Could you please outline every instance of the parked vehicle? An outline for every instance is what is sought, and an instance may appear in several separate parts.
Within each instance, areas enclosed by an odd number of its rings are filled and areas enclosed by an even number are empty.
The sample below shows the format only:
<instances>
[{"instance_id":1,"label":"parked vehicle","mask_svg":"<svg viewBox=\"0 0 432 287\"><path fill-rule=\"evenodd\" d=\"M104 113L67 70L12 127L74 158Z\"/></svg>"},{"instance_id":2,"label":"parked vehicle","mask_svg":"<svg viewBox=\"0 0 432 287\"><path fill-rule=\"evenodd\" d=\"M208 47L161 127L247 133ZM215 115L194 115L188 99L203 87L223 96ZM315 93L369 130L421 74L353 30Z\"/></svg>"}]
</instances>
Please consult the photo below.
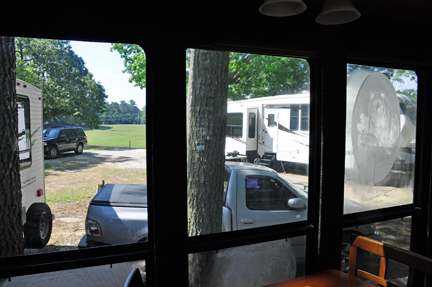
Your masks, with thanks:
<instances>
[{"instance_id":1,"label":"parked vehicle","mask_svg":"<svg viewBox=\"0 0 432 287\"><path fill-rule=\"evenodd\" d=\"M257 98L235 101L228 101L228 112L226 138L225 153L227 160L241 160L250 162L263 164L274 168L282 166L276 162L299 164L304 166L308 166L309 154L309 116L310 96L308 92L303 94L282 95L278 96Z\"/></svg>"},{"instance_id":2,"label":"parked vehicle","mask_svg":"<svg viewBox=\"0 0 432 287\"><path fill-rule=\"evenodd\" d=\"M72 125L53 125L49 126L45 126L43 131L44 139L44 154L49 158L56 158L60 153L69 151L73 151L77 154L82 154L83 150L87 145L87 137L83 129L80 127Z\"/></svg>"},{"instance_id":3,"label":"parked vehicle","mask_svg":"<svg viewBox=\"0 0 432 287\"><path fill-rule=\"evenodd\" d=\"M232 231L272 225L307 220L307 192L301 189L273 170L263 166L245 163L227 161L225 167L223 217L222 231ZM147 190L145 185L107 184L98 192L89 205L85 225L86 234L79 243L79 247L88 247L112 244L130 243L147 240L148 233L147 224ZM344 243L342 251L344 256L348 253L352 233L379 239L379 235L376 231L374 223L351 228L344 229ZM304 261L304 236L291 239L298 265Z\"/></svg>"},{"instance_id":4,"label":"parked vehicle","mask_svg":"<svg viewBox=\"0 0 432 287\"><path fill-rule=\"evenodd\" d=\"M44 248L50 239L52 228L52 214L50 209L46 202L44 179L44 165L42 129L43 125L43 113L42 94L41 90L17 78L16 83L16 87L18 111L18 139L22 202L21 222L24 228L25 248Z\"/></svg>"},{"instance_id":5,"label":"parked vehicle","mask_svg":"<svg viewBox=\"0 0 432 287\"><path fill-rule=\"evenodd\" d=\"M286 166L290 165L306 169L309 162L309 120L310 98L309 92L302 94L282 95L270 97L265 97L234 101L228 101L228 111L226 137L225 152L226 160L245 161L265 165L284 172ZM401 94L397 94L400 108L401 136L399 156L395 160L392 170L407 172L411 172L414 168L416 108L416 101ZM354 164L347 161L347 168ZM352 154L352 148L346 152ZM351 147L349 142L347 148Z\"/></svg>"}]
</instances>

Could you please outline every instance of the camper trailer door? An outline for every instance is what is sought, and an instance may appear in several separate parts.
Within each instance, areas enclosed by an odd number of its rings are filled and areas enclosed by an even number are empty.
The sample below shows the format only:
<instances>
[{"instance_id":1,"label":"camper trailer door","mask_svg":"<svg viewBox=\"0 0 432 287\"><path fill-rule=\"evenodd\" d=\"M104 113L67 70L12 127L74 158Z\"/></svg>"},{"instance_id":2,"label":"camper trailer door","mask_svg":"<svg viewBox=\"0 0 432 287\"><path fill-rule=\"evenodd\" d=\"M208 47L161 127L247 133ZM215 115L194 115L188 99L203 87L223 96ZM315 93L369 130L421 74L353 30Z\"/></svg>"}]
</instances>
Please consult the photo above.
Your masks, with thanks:
<instances>
[{"instance_id":1,"label":"camper trailer door","mask_svg":"<svg viewBox=\"0 0 432 287\"><path fill-rule=\"evenodd\" d=\"M258 147L257 143L258 133L257 135L258 127L258 109L256 108L248 108L247 111L247 128L246 147L246 151L257 151L257 147Z\"/></svg>"},{"instance_id":2,"label":"camper trailer door","mask_svg":"<svg viewBox=\"0 0 432 287\"><path fill-rule=\"evenodd\" d=\"M279 114L277 110L273 109L269 109L265 111L264 121L265 127L266 132L264 141L265 143L265 152L272 153L277 153L278 149L278 130Z\"/></svg>"}]
</instances>

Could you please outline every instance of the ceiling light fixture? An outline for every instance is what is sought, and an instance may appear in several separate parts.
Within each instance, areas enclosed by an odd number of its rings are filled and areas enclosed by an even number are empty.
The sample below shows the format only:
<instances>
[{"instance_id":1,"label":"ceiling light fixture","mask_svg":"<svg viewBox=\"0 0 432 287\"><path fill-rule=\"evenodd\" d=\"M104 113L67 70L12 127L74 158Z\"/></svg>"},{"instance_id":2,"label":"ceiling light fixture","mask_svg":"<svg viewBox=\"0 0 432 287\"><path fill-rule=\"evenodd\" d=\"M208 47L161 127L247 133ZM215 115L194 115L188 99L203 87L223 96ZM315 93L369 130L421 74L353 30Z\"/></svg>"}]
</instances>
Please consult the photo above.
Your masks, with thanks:
<instances>
[{"instance_id":1,"label":"ceiling light fixture","mask_svg":"<svg viewBox=\"0 0 432 287\"><path fill-rule=\"evenodd\" d=\"M335 25L348 23L353 21L359 18L361 14L353 5L350 0L326 0L322 9L319 15L316 19L317 23L325 25Z\"/></svg>"},{"instance_id":2,"label":"ceiling light fixture","mask_svg":"<svg viewBox=\"0 0 432 287\"><path fill-rule=\"evenodd\" d=\"M361 14L354 6L351 2L351 0L326 0L322 9L316 20L317 23L324 25L335 25L349 23L359 18ZM264 15L274 17L282 17L298 15L306 10L307 6L302 0L265 0L259 9L260 12Z\"/></svg>"},{"instance_id":3,"label":"ceiling light fixture","mask_svg":"<svg viewBox=\"0 0 432 287\"><path fill-rule=\"evenodd\" d=\"M307 7L305 3L301 0L265 0L259 9L260 12L266 16L279 17L293 16L301 13L305 11Z\"/></svg>"}]
</instances>

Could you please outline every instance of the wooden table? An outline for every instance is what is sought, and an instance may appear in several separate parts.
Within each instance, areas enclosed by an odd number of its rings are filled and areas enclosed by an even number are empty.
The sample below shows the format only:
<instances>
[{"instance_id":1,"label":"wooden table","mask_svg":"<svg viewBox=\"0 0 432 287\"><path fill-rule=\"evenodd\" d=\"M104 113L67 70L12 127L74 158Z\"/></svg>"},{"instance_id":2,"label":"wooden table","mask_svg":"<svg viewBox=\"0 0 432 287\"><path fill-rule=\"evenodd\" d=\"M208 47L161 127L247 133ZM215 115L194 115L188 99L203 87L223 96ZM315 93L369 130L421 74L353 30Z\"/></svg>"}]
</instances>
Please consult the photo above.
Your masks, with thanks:
<instances>
[{"instance_id":1,"label":"wooden table","mask_svg":"<svg viewBox=\"0 0 432 287\"><path fill-rule=\"evenodd\" d=\"M287 286L292 287L337 287L341 286L358 287L370 287L374 285L355 277L349 275L340 271L336 270L330 270L318 273L281 282L273 284L267 285L264 287L283 287Z\"/></svg>"}]
</instances>

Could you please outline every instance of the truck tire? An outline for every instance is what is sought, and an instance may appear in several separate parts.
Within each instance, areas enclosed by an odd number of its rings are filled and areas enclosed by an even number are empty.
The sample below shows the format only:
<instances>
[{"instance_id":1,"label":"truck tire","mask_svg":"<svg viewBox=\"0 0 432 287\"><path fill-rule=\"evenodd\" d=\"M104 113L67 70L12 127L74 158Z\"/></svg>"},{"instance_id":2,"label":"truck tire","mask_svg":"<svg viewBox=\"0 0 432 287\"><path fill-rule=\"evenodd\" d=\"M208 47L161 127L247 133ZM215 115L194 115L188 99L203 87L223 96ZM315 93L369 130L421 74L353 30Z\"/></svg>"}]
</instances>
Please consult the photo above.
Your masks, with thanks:
<instances>
[{"instance_id":1,"label":"truck tire","mask_svg":"<svg viewBox=\"0 0 432 287\"><path fill-rule=\"evenodd\" d=\"M80 143L76 146L78 147L75 149L75 154L82 154L83 152L83 145L84 144Z\"/></svg>"},{"instance_id":2,"label":"truck tire","mask_svg":"<svg viewBox=\"0 0 432 287\"><path fill-rule=\"evenodd\" d=\"M26 223L24 226L24 230L25 248L37 248L39 249L45 247L49 240L51 235L52 229L52 215L51 211L49 207L46 203L33 203L30 207L26 215Z\"/></svg>"},{"instance_id":3,"label":"truck tire","mask_svg":"<svg viewBox=\"0 0 432 287\"><path fill-rule=\"evenodd\" d=\"M48 153L48 158L52 158L53 159L57 157L58 155L58 148L54 145L50 147Z\"/></svg>"}]
</instances>

